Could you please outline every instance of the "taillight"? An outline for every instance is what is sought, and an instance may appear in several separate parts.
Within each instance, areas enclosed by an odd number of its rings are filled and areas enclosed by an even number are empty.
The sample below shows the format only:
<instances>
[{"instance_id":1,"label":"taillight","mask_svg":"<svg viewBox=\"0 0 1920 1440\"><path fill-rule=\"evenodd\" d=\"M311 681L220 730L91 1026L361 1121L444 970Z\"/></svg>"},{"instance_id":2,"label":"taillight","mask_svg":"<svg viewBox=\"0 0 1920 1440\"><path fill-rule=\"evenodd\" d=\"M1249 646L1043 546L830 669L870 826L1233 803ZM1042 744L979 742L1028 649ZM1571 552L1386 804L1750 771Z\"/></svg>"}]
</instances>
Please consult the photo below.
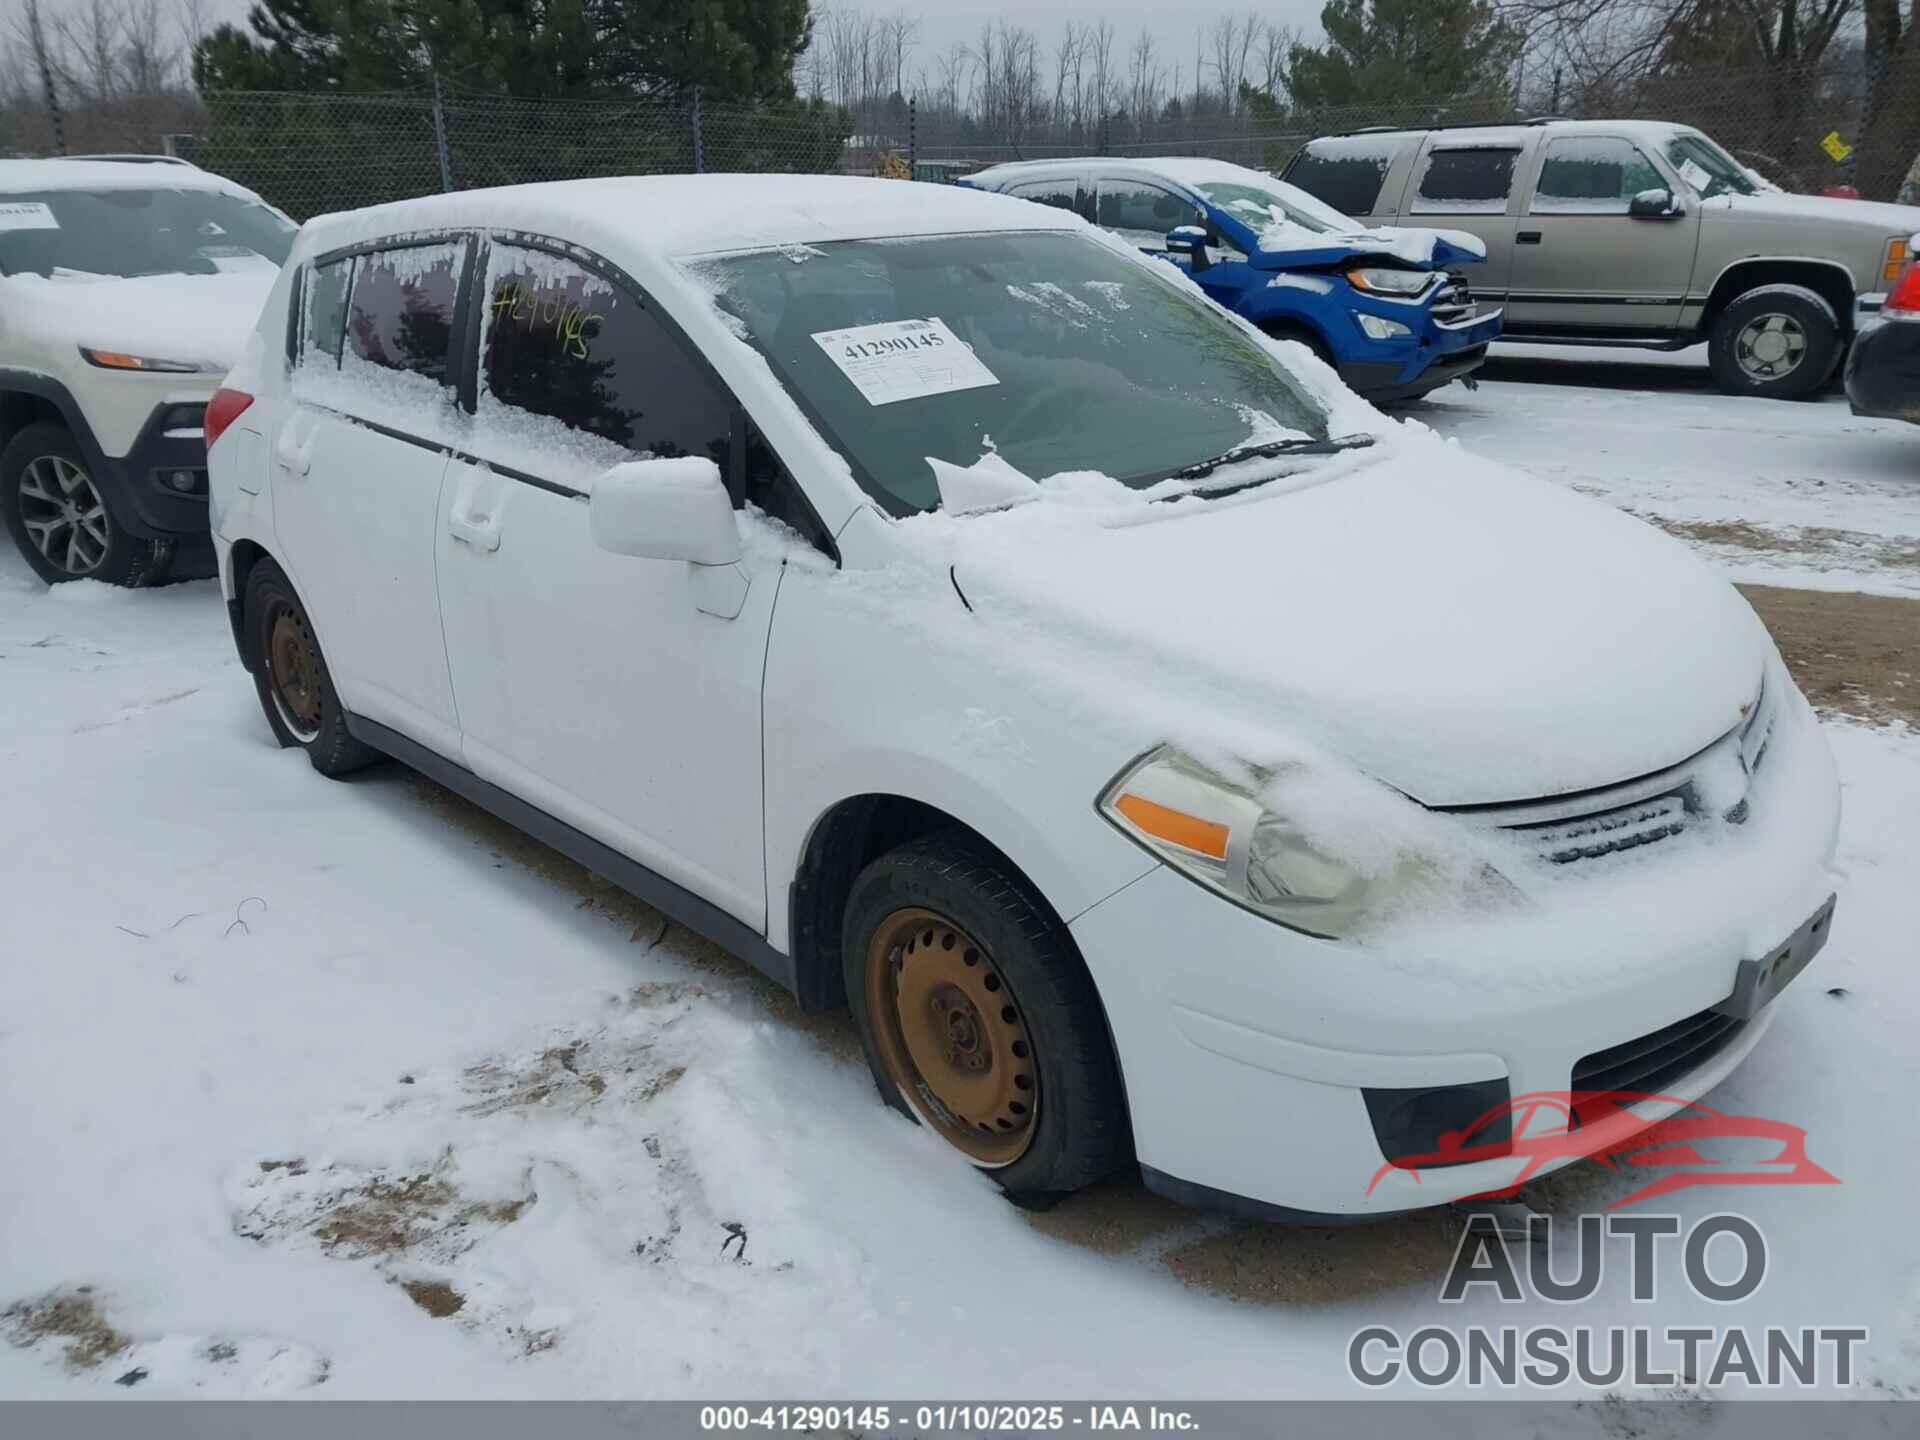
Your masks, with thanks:
<instances>
[{"instance_id":1,"label":"taillight","mask_svg":"<svg viewBox=\"0 0 1920 1440\"><path fill-rule=\"evenodd\" d=\"M1920 318L1920 261L1909 261L1902 269L1884 304L1883 313L1898 312L1901 318Z\"/></svg>"},{"instance_id":2,"label":"taillight","mask_svg":"<svg viewBox=\"0 0 1920 1440\"><path fill-rule=\"evenodd\" d=\"M224 387L215 391L207 404L203 424L205 446L210 449L224 432L253 402L254 396L249 393Z\"/></svg>"}]
</instances>

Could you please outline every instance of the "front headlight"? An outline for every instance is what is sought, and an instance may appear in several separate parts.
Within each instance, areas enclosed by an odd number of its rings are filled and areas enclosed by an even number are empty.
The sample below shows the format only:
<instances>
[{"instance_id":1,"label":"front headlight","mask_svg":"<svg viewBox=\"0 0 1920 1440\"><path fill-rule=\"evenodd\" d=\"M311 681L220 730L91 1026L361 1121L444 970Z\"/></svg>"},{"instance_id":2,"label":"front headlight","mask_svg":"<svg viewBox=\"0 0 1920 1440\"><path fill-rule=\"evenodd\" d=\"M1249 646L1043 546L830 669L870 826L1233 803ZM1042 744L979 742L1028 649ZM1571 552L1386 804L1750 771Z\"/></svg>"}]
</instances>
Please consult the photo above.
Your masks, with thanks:
<instances>
[{"instance_id":1,"label":"front headlight","mask_svg":"<svg viewBox=\"0 0 1920 1440\"><path fill-rule=\"evenodd\" d=\"M1356 318L1364 332L1372 339L1383 340L1410 335L1412 333L1409 327L1399 322L1365 313L1357 313Z\"/></svg>"},{"instance_id":2,"label":"front headlight","mask_svg":"<svg viewBox=\"0 0 1920 1440\"><path fill-rule=\"evenodd\" d=\"M82 347L79 352L88 363L101 368L148 373L197 373L219 368L197 362L148 358L125 353Z\"/></svg>"},{"instance_id":3,"label":"front headlight","mask_svg":"<svg viewBox=\"0 0 1920 1440\"><path fill-rule=\"evenodd\" d=\"M1360 290L1396 296L1414 296L1423 293L1436 279L1436 272L1400 269L1391 267L1355 267L1345 272L1350 283Z\"/></svg>"},{"instance_id":4,"label":"front headlight","mask_svg":"<svg viewBox=\"0 0 1920 1440\"><path fill-rule=\"evenodd\" d=\"M1313 846L1285 817L1266 809L1254 795L1176 750L1162 746L1124 771L1101 796L1098 809L1119 829L1175 869L1238 904L1289 927L1323 938L1340 938L1351 933L1405 878L1404 865L1383 876L1369 877Z\"/></svg>"}]
</instances>

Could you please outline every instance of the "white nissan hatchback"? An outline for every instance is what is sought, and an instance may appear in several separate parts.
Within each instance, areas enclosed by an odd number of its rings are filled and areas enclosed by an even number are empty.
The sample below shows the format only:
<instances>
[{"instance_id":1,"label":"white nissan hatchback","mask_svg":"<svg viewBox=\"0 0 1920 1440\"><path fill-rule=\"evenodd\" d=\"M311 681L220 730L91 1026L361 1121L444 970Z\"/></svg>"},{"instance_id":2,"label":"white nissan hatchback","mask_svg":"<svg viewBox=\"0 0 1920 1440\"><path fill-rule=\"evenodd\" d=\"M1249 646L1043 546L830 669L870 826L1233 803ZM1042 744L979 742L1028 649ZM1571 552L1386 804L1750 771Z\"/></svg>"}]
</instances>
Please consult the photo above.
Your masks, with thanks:
<instances>
[{"instance_id":1,"label":"white nissan hatchback","mask_svg":"<svg viewBox=\"0 0 1920 1440\"><path fill-rule=\"evenodd\" d=\"M317 220L303 228L246 356L209 408L213 523L235 638L275 736L333 776L387 754L416 767L752 960L813 1008L850 1004L883 1095L1025 1203L1043 1202L1136 1160L1152 1188L1185 1200L1267 1215L1380 1213L1449 1201L1612 1144L1705 1092L1753 1050L1829 927L1838 788L1826 741L1751 609L1676 543L1618 512L1489 464L1355 401L1320 363L1210 305L1180 273L1062 212L968 190L836 177L670 177L589 181L442 196ZM1548 1166L1502 1116L1565 1114L1595 1100L1590 1121Z\"/></svg>"}]
</instances>

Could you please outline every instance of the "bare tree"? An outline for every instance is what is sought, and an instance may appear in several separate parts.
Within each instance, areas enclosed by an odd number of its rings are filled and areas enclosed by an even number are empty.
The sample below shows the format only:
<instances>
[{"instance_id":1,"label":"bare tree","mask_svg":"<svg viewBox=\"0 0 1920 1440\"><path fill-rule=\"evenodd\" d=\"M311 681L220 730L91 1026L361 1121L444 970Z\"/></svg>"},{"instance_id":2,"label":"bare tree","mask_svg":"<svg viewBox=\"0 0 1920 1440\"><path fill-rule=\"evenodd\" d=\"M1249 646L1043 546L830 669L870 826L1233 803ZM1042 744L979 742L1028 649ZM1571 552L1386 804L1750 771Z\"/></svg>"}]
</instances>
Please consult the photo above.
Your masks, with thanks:
<instances>
[{"instance_id":1,"label":"bare tree","mask_svg":"<svg viewBox=\"0 0 1920 1440\"><path fill-rule=\"evenodd\" d=\"M1240 93L1256 35L1262 24L1259 14L1250 11L1239 17L1230 14L1216 18L1207 32L1212 71L1220 92L1224 108L1230 113L1238 113L1241 105Z\"/></svg>"},{"instance_id":2,"label":"bare tree","mask_svg":"<svg viewBox=\"0 0 1920 1440\"><path fill-rule=\"evenodd\" d=\"M1166 68L1158 58L1156 40L1151 30L1143 25L1129 51L1126 104L1134 125L1136 138L1144 138L1145 127L1159 113L1166 84Z\"/></svg>"}]
</instances>

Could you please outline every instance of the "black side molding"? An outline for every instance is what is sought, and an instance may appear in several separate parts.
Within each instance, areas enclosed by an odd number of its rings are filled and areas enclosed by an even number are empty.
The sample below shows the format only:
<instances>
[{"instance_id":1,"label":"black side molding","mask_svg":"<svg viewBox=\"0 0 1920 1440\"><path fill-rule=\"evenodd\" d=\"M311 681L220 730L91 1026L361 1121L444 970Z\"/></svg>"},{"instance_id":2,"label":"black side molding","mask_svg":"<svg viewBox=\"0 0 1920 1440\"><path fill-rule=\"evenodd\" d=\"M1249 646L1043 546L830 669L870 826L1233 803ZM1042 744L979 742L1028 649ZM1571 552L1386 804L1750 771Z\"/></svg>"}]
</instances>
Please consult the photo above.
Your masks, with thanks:
<instances>
[{"instance_id":1,"label":"black side molding","mask_svg":"<svg viewBox=\"0 0 1920 1440\"><path fill-rule=\"evenodd\" d=\"M585 867L612 880L617 886L745 960L797 995L797 968L792 957L773 948L764 936L706 900L402 734L376 722L349 715L348 730L356 738L420 772Z\"/></svg>"}]
</instances>

